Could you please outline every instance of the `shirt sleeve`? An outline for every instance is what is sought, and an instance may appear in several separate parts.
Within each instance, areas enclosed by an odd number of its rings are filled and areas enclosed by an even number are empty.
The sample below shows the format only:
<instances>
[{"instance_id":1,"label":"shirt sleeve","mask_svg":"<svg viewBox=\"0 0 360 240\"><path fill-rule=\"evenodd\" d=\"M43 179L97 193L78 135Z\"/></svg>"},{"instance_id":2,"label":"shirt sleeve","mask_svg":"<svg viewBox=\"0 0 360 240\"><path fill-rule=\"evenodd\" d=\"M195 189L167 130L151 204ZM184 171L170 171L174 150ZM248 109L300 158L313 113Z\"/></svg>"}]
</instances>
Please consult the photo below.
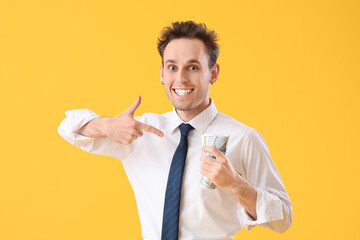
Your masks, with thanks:
<instances>
[{"instance_id":1,"label":"shirt sleeve","mask_svg":"<svg viewBox=\"0 0 360 240\"><path fill-rule=\"evenodd\" d=\"M136 144L134 140L130 145L123 145L114 141L108 137L94 138L88 137L75 132L88 122L100 116L88 109L76 109L74 110L70 110L65 112L66 117L60 124L58 128L58 133L67 141L73 145L87 152L95 154L113 157L123 161L131 154L134 149Z\"/></svg>"},{"instance_id":2,"label":"shirt sleeve","mask_svg":"<svg viewBox=\"0 0 360 240\"><path fill-rule=\"evenodd\" d=\"M245 139L243 151L244 154L243 161L245 172L245 178L256 188L257 192L256 208L257 216L257 220L252 219L245 209L241 207L241 216L245 227L248 231L255 226L258 225L268 228L279 233L285 232L292 225L292 205L278 171L270 156L269 150L263 138L256 130L252 130Z\"/></svg>"}]
</instances>

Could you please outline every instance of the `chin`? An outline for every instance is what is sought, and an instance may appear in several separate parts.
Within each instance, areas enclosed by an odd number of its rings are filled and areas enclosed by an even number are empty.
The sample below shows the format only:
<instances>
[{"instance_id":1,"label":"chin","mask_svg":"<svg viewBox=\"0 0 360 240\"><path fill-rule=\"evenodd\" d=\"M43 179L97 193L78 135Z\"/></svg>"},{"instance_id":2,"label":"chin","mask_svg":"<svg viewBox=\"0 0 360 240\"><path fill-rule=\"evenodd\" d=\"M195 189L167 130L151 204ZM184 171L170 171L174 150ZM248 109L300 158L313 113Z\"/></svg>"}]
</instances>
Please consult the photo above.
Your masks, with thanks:
<instances>
[{"instance_id":1,"label":"chin","mask_svg":"<svg viewBox=\"0 0 360 240\"><path fill-rule=\"evenodd\" d=\"M176 110L185 111L189 111L193 109L194 107L192 103L186 104L180 104L172 102L173 107L174 106Z\"/></svg>"}]
</instances>

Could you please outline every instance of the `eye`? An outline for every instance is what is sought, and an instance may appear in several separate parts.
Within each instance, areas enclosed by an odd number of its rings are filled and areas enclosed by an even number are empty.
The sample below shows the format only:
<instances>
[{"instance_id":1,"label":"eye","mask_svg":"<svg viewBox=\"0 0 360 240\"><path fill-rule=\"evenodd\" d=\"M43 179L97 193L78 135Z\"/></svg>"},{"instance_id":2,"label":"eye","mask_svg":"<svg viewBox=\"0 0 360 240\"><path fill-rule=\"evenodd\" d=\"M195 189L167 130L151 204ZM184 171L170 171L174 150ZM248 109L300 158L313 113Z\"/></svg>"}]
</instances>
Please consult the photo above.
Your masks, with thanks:
<instances>
[{"instance_id":1,"label":"eye","mask_svg":"<svg viewBox=\"0 0 360 240\"><path fill-rule=\"evenodd\" d=\"M173 65L169 65L171 66L168 66L168 69L172 71L176 69L177 68Z\"/></svg>"},{"instance_id":2,"label":"eye","mask_svg":"<svg viewBox=\"0 0 360 240\"><path fill-rule=\"evenodd\" d=\"M198 69L198 67L193 65L194 66L190 66L189 69L193 71Z\"/></svg>"}]
</instances>

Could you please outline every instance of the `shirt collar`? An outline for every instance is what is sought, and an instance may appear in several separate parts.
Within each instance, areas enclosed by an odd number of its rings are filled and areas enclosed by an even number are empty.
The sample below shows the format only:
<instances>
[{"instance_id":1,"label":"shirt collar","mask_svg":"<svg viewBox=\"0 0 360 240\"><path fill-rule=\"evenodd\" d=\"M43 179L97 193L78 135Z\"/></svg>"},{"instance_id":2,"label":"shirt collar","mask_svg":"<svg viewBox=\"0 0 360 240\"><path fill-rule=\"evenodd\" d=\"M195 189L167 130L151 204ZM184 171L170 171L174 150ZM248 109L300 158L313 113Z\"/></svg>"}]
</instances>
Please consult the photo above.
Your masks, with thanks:
<instances>
[{"instance_id":1,"label":"shirt collar","mask_svg":"<svg viewBox=\"0 0 360 240\"><path fill-rule=\"evenodd\" d=\"M191 126L202 134L203 134L206 129L214 119L218 112L214 102L210 97L210 105L204 110L188 122ZM180 124L185 123L178 115L174 107L173 106L173 110L171 114L170 129L169 129L171 134L174 134L175 129L180 125Z\"/></svg>"}]
</instances>

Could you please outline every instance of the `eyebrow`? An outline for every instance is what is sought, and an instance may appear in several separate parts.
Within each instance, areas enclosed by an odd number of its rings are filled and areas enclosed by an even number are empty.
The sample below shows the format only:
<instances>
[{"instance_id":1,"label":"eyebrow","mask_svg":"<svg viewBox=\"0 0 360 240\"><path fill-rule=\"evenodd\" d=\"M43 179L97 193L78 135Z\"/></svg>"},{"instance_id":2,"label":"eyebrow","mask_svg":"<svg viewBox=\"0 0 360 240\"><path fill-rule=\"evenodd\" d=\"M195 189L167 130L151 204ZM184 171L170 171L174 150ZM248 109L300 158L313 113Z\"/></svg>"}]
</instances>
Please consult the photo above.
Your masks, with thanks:
<instances>
[{"instance_id":1,"label":"eyebrow","mask_svg":"<svg viewBox=\"0 0 360 240\"><path fill-rule=\"evenodd\" d=\"M194 59L190 59L190 60L186 62L188 63L197 63L201 65L201 64L198 60ZM176 61L172 59L170 59L166 61L165 64L169 62L170 63L176 63Z\"/></svg>"}]
</instances>

